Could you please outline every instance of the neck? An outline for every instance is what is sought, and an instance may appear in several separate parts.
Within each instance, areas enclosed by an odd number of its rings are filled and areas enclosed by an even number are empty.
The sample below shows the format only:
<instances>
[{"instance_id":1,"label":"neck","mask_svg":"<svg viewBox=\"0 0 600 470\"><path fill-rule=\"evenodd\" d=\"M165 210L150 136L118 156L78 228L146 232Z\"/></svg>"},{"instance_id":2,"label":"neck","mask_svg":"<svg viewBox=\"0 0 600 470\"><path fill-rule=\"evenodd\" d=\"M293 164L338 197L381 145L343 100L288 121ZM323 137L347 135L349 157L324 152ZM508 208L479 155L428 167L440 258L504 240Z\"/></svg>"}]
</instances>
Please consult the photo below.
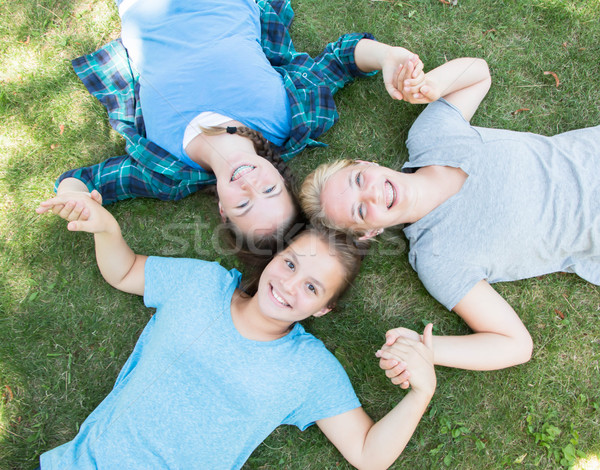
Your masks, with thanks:
<instances>
[{"instance_id":1,"label":"neck","mask_svg":"<svg viewBox=\"0 0 600 470\"><path fill-rule=\"evenodd\" d=\"M248 339L258 341L270 341L278 339L286 335L292 327L293 323L284 322L269 318L263 315L258 306L258 302L256 297L247 297L239 295L236 291L231 307L232 317L235 327L241 335Z\"/></svg>"},{"instance_id":2,"label":"neck","mask_svg":"<svg viewBox=\"0 0 600 470\"><path fill-rule=\"evenodd\" d=\"M208 136L201 133L196 136L188 145L185 150L190 158L204 169L214 173L217 178L222 177L230 177L235 157L241 153L248 153L255 154L254 145L250 139L234 134L225 133L217 135L212 135ZM223 126L241 126L242 124L236 121L230 121L223 124Z\"/></svg>"},{"instance_id":3,"label":"neck","mask_svg":"<svg viewBox=\"0 0 600 470\"><path fill-rule=\"evenodd\" d=\"M421 168L412 174L404 174L411 179L413 195L413 201L406 222L412 223L417 221L428 214L446 201L460 190L467 176L461 169L442 166L428 166Z\"/></svg>"}]
</instances>

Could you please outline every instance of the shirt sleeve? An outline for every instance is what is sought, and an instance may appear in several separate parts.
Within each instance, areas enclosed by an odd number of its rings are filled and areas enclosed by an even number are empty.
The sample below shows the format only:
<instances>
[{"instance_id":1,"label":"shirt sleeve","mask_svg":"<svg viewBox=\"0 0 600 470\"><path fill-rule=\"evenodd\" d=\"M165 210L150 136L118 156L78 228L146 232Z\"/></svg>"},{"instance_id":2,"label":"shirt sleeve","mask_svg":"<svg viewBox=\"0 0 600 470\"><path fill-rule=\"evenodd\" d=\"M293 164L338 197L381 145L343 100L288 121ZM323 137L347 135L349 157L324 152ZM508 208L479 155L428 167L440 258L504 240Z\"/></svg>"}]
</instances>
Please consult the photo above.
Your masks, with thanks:
<instances>
[{"instance_id":1,"label":"shirt sleeve","mask_svg":"<svg viewBox=\"0 0 600 470\"><path fill-rule=\"evenodd\" d=\"M469 265L459 260L437 255L421 250L418 255L410 254L409 259L424 286L431 295L447 309L451 310L459 303L478 282L486 278L485 274L481 268Z\"/></svg>"},{"instance_id":2,"label":"shirt sleeve","mask_svg":"<svg viewBox=\"0 0 600 470\"><path fill-rule=\"evenodd\" d=\"M110 158L95 165L67 171L58 178L55 184L55 192L63 179L71 177L78 179L86 185L90 192L94 189L98 190L102 196L104 205L131 198L140 197L148 197L163 200L178 200L191 194L216 181L212 173L201 172L192 168L180 172L176 179L147 167L129 155L124 155Z\"/></svg>"},{"instance_id":3,"label":"shirt sleeve","mask_svg":"<svg viewBox=\"0 0 600 470\"><path fill-rule=\"evenodd\" d=\"M159 308L166 302L185 302L200 295L208 302L217 302L219 297L224 295L221 290L207 287L217 285L230 286L233 278L234 287L238 285L241 276L237 270L228 271L218 263L194 259L153 257L149 257L145 265L145 277L144 302L147 307ZM210 291L215 298L207 299Z\"/></svg>"},{"instance_id":4,"label":"shirt sleeve","mask_svg":"<svg viewBox=\"0 0 600 470\"><path fill-rule=\"evenodd\" d=\"M454 153L450 151L453 147L464 148L466 142L481 143L481 137L465 118L457 108L442 98L428 105L418 117L410 129L406 143L409 154L409 162L403 166L407 168L413 168L445 161L449 155L460 155L464 152ZM448 161L443 164L458 166L458 162Z\"/></svg>"},{"instance_id":5,"label":"shirt sleeve","mask_svg":"<svg viewBox=\"0 0 600 470\"><path fill-rule=\"evenodd\" d=\"M297 426L300 430L304 430L319 420L339 415L361 406L356 394L344 369L337 359L330 353L320 341L315 339L318 344L317 349L306 355L304 379L307 389L306 396L301 406L288 416L284 424L291 424Z\"/></svg>"},{"instance_id":6,"label":"shirt sleeve","mask_svg":"<svg viewBox=\"0 0 600 470\"><path fill-rule=\"evenodd\" d=\"M357 77L362 77L375 75L378 71L368 72L362 72L356 64L354 55L356 46L361 39L374 39L374 36L368 33L351 33L342 36L336 41L328 44L320 55L315 58L315 63L318 68L325 78L325 84L327 84L333 94Z\"/></svg>"}]
</instances>

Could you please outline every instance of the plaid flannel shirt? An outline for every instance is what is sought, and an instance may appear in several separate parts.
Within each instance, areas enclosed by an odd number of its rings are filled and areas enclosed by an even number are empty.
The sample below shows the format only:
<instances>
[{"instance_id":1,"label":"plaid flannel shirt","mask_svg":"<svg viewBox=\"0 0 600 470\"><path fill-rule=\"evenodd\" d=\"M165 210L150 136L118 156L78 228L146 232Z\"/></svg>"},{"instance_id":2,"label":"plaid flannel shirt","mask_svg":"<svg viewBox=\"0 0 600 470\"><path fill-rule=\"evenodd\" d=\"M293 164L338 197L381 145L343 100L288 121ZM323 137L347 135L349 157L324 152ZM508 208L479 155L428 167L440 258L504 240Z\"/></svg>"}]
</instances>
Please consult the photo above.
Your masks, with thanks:
<instances>
[{"instance_id":1,"label":"plaid flannel shirt","mask_svg":"<svg viewBox=\"0 0 600 470\"><path fill-rule=\"evenodd\" d=\"M216 181L214 174L192 168L146 138L144 123L139 100L139 77L131 66L127 52L120 40L115 40L93 53L73 60L74 70L86 87L107 109L111 126L125 138L127 154L110 158L98 164L69 171L59 176L54 189L64 178L73 177L83 181L90 190L96 189L102 194L104 204L134 197L150 197L166 200L178 200ZM257 0L261 15L261 45L266 56L274 68L282 77L290 104L292 124L290 137L280 149L284 160L289 160L307 146L325 146L315 140L335 123L339 118L332 95L355 77L373 75L359 71L354 60L354 49L361 39L374 37L365 33L348 34L329 44L316 59L295 50L289 31L294 13L289 0Z\"/></svg>"}]
</instances>

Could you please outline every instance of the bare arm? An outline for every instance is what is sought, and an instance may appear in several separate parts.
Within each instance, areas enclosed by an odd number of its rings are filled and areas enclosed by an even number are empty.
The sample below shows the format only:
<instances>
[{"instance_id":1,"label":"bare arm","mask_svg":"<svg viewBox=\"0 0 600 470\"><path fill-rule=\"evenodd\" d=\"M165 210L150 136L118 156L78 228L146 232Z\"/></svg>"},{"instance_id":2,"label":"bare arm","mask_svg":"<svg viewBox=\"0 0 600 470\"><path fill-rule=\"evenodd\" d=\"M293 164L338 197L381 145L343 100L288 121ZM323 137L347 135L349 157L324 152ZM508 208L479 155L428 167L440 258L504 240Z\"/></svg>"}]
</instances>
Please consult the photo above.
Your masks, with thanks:
<instances>
[{"instance_id":1,"label":"bare arm","mask_svg":"<svg viewBox=\"0 0 600 470\"><path fill-rule=\"evenodd\" d=\"M351 464L360 469L384 469L389 467L401 453L413 434L433 395L436 385L435 373L432 365L431 336L431 325L427 325L423 337L423 342L405 339L398 342L388 351L392 356L401 355L405 358L412 375L412 390L389 413L376 423L371 420L361 407L337 416L318 421L317 424L327 437L340 451Z\"/></svg>"},{"instance_id":2,"label":"bare arm","mask_svg":"<svg viewBox=\"0 0 600 470\"><path fill-rule=\"evenodd\" d=\"M380 42L369 39L363 39L358 42L354 52L355 62L359 69L364 72L370 72L378 70L382 71L383 78L386 89L391 97L402 101L403 95L397 86L398 76L403 66L410 62L412 65L410 75L406 75L405 78L410 86L416 86L422 82L424 77L423 70L423 64L420 60L417 55L402 47L391 46Z\"/></svg>"},{"instance_id":3,"label":"bare arm","mask_svg":"<svg viewBox=\"0 0 600 470\"><path fill-rule=\"evenodd\" d=\"M461 316L475 333L461 336L433 336L434 364L473 370L492 370L505 368L527 362L531 357L533 345L531 336L514 310L493 288L487 281L482 280L474 286L464 298L455 306L454 311ZM392 344L401 336L418 338L418 334L409 329L399 328L386 332L386 345ZM402 369L395 367L391 361L381 359L380 364L390 378L398 377ZM393 383L401 383L398 379Z\"/></svg>"},{"instance_id":4,"label":"bare arm","mask_svg":"<svg viewBox=\"0 0 600 470\"><path fill-rule=\"evenodd\" d=\"M514 310L493 288L488 282L483 280L476 284L462 300L455 306L454 311L461 316L474 332L474 334L462 336L442 336L434 338L434 360L436 364L475 370L490 370L499 369L527 362L531 357L533 346L531 336Z\"/></svg>"},{"instance_id":5,"label":"bare arm","mask_svg":"<svg viewBox=\"0 0 600 470\"><path fill-rule=\"evenodd\" d=\"M401 90L405 99L412 103L430 103L442 97L457 107L467 121L471 119L483 99L487 93L491 84L491 79L487 64L484 59L472 58L458 58L450 61L426 73L422 84L415 86L411 84L413 80L408 80L411 76L413 65L409 62L397 76L397 88Z\"/></svg>"}]
</instances>

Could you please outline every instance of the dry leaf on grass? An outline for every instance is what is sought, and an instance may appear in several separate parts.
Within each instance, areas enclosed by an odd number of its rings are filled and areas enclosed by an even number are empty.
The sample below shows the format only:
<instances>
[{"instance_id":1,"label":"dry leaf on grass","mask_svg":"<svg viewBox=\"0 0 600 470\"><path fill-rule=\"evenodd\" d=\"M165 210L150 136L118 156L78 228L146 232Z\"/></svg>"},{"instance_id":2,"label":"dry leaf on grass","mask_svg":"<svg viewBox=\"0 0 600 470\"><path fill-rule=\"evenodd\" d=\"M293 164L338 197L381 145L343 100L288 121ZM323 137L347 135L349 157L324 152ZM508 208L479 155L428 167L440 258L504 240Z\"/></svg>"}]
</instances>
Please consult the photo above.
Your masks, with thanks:
<instances>
[{"instance_id":1,"label":"dry leaf on grass","mask_svg":"<svg viewBox=\"0 0 600 470\"><path fill-rule=\"evenodd\" d=\"M531 110L528 108L521 108L516 110L510 113L513 115L516 115L522 112L529 111Z\"/></svg>"},{"instance_id":2,"label":"dry leaf on grass","mask_svg":"<svg viewBox=\"0 0 600 470\"><path fill-rule=\"evenodd\" d=\"M543 71L544 75L552 75L554 78L556 83L556 87L558 87L560 83L560 81L556 73L551 71Z\"/></svg>"},{"instance_id":3,"label":"dry leaf on grass","mask_svg":"<svg viewBox=\"0 0 600 470\"><path fill-rule=\"evenodd\" d=\"M10 386L6 385L5 386L5 392L4 394L6 399L6 403L10 402L14 397L14 395Z\"/></svg>"}]
</instances>

